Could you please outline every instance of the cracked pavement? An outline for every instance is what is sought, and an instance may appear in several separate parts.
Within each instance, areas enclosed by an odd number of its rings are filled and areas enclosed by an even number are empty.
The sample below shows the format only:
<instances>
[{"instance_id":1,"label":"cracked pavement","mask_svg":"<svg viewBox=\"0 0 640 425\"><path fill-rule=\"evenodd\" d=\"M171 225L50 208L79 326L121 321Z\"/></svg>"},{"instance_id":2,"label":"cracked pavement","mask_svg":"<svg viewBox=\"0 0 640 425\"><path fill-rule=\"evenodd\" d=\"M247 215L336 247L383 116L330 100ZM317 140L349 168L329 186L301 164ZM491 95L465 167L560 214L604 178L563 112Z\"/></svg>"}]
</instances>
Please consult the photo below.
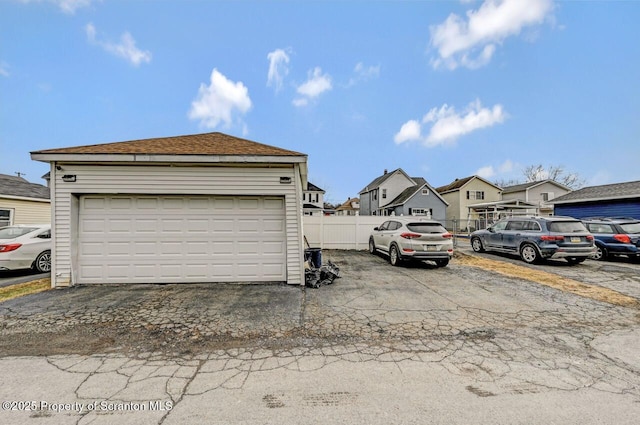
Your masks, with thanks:
<instances>
[{"instance_id":1,"label":"cracked pavement","mask_svg":"<svg viewBox=\"0 0 640 425\"><path fill-rule=\"evenodd\" d=\"M325 251L322 255L340 266L343 277L332 285L314 289L274 285L136 285L79 287L31 295L0 304L0 400L15 402L0 413L2 424L43 423L95 424L106 423L166 424L217 423L277 424L286 423L453 423L636 424L640 409L640 309L615 305L565 292L524 279L508 277L453 260L447 268L437 268L426 263L393 269L383 257L352 251ZM640 264L590 261L571 268L555 262L531 267L509 257L484 254L478 257L521 265L524 278L529 270L542 270L640 299Z\"/></svg>"}]
</instances>

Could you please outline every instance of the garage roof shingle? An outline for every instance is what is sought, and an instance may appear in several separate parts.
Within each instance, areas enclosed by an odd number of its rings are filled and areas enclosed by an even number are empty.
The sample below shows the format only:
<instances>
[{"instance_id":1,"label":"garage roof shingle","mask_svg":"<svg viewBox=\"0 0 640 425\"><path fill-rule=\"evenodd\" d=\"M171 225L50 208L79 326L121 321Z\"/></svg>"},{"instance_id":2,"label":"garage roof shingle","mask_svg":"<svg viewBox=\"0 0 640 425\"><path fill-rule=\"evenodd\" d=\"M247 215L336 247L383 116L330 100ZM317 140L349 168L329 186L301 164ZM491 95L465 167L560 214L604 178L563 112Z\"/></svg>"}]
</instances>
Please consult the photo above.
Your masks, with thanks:
<instances>
[{"instance_id":1,"label":"garage roof shingle","mask_svg":"<svg viewBox=\"0 0 640 425\"><path fill-rule=\"evenodd\" d=\"M62 148L42 150L31 153L44 154L137 154L156 155L241 155L264 156L306 156L305 154L268 145L216 132L199 134L146 139Z\"/></svg>"}]
</instances>

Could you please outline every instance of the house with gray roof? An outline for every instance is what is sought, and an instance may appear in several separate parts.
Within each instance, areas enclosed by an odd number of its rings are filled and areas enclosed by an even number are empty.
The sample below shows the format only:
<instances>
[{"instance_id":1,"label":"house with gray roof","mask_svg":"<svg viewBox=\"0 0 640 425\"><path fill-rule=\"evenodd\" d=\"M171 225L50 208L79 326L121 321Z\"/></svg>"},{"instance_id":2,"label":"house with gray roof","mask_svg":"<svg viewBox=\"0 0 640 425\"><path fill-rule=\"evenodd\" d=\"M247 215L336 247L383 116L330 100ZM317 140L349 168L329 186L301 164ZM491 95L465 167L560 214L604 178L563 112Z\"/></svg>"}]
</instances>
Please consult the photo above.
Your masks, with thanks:
<instances>
[{"instance_id":1,"label":"house with gray roof","mask_svg":"<svg viewBox=\"0 0 640 425\"><path fill-rule=\"evenodd\" d=\"M418 177L410 177L403 169L399 168L389 173L386 169L383 174L375 179L360 191L360 215L380 215L387 216L391 215L402 216L410 215L417 216L426 216L444 222L448 204L433 187L428 184L424 178Z\"/></svg>"},{"instance_id":2,"label":"house with gray roof","mask_svg":"<svg viewBox=\"0 0 640 425\"><path fill-rule=\"evenodd\" d=\"M554 214L570 216L577 218L598 217L632 217L640 220L640 181L627 182L587 187L579 189L562 196L556 198L551 201L554 205Z\"/></svg>"},{"instance_id":3,"label":"house with gray roof","mask_svg":"<svg viewBox=\"0 0 640 425\"><path fill-rule=\"evenodd\" d=\"M2 174L0 174L0 227L19 224L43 224L50 223L51 219L51 215L50 192L48 187L38 184L32 183L21 177Z\"/></svg>"},{"instance_id":4,"label":"house with gray roof","mask_svg":"<svg viewBox=\"0 0 640 425\"><path fill-rule=\"evenodd\" d=\"M553 215L554 210L552 200L571 192L571 188L564 185L551 179L541 180L503 187L502 196L503 201L519 200L536 205L536 209L528 211L526 214L548 216Z\"/></svg>"}]
</instances>

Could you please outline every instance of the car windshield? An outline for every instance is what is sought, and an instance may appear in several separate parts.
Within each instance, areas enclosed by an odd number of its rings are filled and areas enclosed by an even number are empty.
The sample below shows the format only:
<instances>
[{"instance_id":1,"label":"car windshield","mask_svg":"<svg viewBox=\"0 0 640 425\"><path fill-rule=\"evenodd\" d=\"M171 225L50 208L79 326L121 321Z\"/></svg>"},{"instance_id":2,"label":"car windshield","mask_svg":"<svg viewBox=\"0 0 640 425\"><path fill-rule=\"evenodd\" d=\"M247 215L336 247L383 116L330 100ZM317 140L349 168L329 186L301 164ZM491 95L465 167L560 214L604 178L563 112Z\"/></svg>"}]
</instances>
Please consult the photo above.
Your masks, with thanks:
<instances>
[{"instance_id":1,"label":"car windshield","mask_svg":"<svg viewBox=\"0 0 640 425\"><path fill-rule=\"evenodd\" d=\"M0 229L0 239L12 239L26 234L38 229L37 227L5 227Z\"/></svg>"},{"instance_id":2,"label":"car windshield","mask_svg":"<svg viewBox=\"0 0 640 425\"><path fill-rule=\"evenodd\" d=\"M549 223L549 230L552 232L569 233L584 232L588 232L588 231L582 222L578 221L555 221Z\"/></svg>"},{"instance_id":3,"label":"car windshield","mask_svg":"<svg viewBox=\"0 0 640 425\"><path fill-rule=\"evenodd\" d=\"M447 233L446 229L441 225L437 223L411 223L407 224L407 228L411 231L418 233Z\"/></svg>"},{"instance_id":4,"label":"car windshield","mask_svg":"<svg viewBox=\"0 0 640 425\"><path fill-rule=\"evenodd\" d=\"M628 223L620 224L620 227L627 233L633 234L637 234L640 233L640 222L636 222L638 223Z\"/></svg>"}]
</instances>

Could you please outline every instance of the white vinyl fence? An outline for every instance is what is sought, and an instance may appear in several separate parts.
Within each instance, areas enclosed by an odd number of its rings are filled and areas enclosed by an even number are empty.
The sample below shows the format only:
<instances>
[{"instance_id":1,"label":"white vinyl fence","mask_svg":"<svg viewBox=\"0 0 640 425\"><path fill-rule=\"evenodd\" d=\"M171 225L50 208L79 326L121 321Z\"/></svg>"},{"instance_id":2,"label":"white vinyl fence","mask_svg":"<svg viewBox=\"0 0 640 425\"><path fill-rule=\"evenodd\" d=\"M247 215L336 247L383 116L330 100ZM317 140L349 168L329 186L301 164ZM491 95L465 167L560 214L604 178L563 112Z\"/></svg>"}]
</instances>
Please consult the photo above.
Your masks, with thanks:
<instances>
[{"instance_id":1,"label":"white vinyl fence","mask_svg":"<svg viewBox=\"0 0 640 425\"><path fill-rule=\"evenodd\" d=\"M304 234L310 246L327 249L363 250L368 248L368 242L370 234L373 228L380 225L390 218L379 216L303 216L303 226Z\"/></svg>"}]
</instances>

